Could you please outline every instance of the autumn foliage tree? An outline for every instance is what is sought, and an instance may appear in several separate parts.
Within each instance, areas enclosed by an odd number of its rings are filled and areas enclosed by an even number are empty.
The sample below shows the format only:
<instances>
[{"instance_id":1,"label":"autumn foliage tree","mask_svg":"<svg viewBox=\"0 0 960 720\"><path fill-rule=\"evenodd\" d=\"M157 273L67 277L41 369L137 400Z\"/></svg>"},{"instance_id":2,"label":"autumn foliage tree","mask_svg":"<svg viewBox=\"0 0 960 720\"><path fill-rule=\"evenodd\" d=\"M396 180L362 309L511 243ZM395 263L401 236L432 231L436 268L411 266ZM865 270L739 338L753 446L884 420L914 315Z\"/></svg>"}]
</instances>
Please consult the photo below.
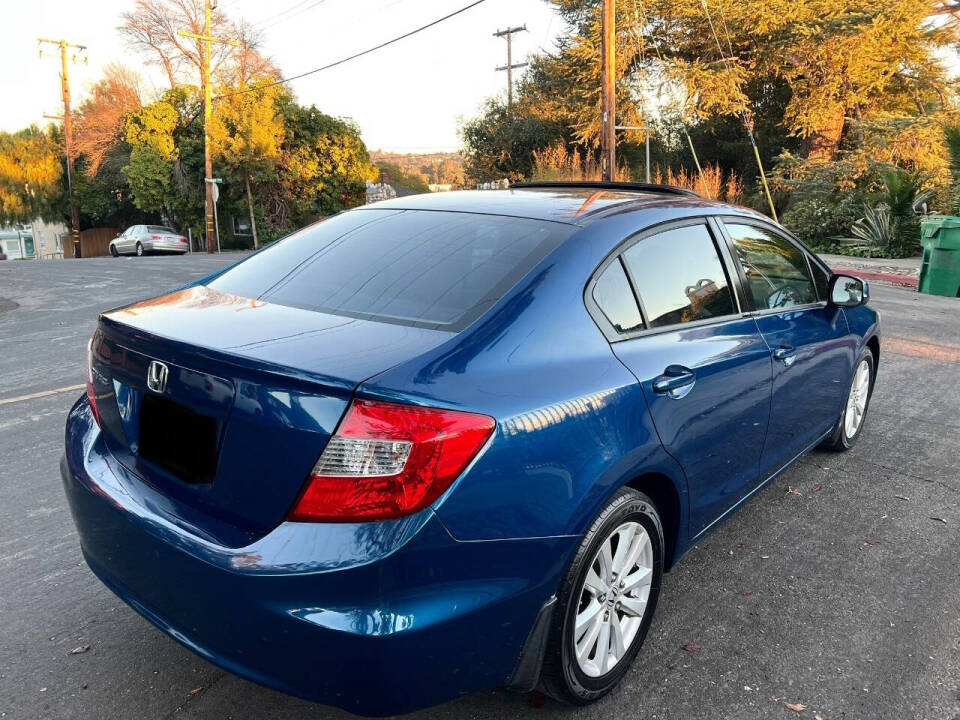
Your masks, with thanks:
<instances>
[{"instance_id":1,"label":"autumn foliage tree","mask_svg":"<svg viewBox=\"0 0 960 720\"><path fill-rule=\"evenodd\" d=\"M33 126L15 133L0 132L0 225L30 222L39 217L50 219L56 217L64 195L62 182L63 170L58 144L50 134Z\"/></svg>"}]
</instances>

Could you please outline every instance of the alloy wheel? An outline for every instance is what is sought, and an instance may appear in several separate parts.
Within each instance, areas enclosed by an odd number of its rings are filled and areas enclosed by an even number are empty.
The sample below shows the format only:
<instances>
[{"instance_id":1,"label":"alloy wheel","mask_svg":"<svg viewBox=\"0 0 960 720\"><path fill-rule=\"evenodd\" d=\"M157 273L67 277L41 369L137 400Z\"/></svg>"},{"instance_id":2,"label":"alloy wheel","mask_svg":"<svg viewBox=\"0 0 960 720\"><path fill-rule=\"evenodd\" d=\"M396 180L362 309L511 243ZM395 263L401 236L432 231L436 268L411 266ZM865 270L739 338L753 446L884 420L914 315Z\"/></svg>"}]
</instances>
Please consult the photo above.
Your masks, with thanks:
<instances>
[{"instance_id":1,"label":"alloy wheel","mask_svg":"<svg viewBox=\"0 0 960 720\"><path fill-rule=\"evenodd\" d=\"M862 359L858 365L852 382L848 398L844 420L844 429L847 439L855 436L861 427L865 413L870 389L870 366L866 359Z\"/></svg>"},{"instance_id":2,"label":"alloy wheel","mask_svg":"<svg viewBox=\"0 0 960 720\"><path fill-rule=\"evenodd\" d=\"M642 624L650 592L653 575L653 547L646 529L639 522L625 522L616 528L602 543L590 565L579 594L579 602L574 628L574 643L577 662L581 671L589 677L600 677L611 671L627 653L635 640Z\"/></svg>"}]
</instances>

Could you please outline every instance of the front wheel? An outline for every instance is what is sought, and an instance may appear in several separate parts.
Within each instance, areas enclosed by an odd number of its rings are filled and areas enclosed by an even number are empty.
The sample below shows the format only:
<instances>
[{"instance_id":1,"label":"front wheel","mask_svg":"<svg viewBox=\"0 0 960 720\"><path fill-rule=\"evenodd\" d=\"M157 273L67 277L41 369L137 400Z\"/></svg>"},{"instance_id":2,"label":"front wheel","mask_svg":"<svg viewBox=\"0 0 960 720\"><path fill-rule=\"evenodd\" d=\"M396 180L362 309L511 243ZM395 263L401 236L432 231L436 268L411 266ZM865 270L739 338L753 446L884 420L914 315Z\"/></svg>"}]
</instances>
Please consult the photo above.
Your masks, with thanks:
<instances>
[{"instance_id":1,"label":"front wheel","mask_svg":"<svg viewBox=\"0 0 960 720\"><path fill-rule=\"evenodd\" d=\"M580 705L595 701L609 692L626 673L644 641L657 603L664 561L662 524L655 506L648 497L630 488L622 488L596 518L582 542L560 588L541 679L541 688L557 700Z\"/></svg>"},{"instance_id":2,"label":"front wheel","mask_svg":"<svg viewBox=\"0 0 960 720\"><path fill-rule=\"evenodd\" d=\"M110 245L110 255L115 258L119 256L119 253L117 249L116 245Z\"/></svg>"},{"instance_id":3,"label":"front wheel","mask_svg":"<svg viewBox=\"0 0 960 720\"><path fill-rule=\"evenodd\" d=\"M861 433L872 393L875 369L872 352L866 348L858 359L847 395L843 411L833 432L821 445L826 449L840 451L848 450L855 444Z\"/></svg>"}]
</instances>

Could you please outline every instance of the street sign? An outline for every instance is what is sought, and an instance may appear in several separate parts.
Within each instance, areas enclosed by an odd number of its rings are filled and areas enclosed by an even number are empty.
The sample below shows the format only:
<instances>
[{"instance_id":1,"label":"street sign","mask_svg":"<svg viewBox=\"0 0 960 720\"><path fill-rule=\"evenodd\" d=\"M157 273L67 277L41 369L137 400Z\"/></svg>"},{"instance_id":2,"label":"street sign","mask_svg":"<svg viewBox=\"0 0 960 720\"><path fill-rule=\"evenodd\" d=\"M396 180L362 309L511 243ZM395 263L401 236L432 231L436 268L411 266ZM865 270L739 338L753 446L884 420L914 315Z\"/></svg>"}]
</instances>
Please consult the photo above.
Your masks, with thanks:
<instances>
[{"instance_id":1,"label":"street sign","mask_svg":"<svg viewBox=\"0 0 960 720\"><path fill-rule=\"evenodd\" d=\"M214 182L211 186L211 193L214 204L218 202L219 194L219 185Z\"/></svg>"}]
</instances>

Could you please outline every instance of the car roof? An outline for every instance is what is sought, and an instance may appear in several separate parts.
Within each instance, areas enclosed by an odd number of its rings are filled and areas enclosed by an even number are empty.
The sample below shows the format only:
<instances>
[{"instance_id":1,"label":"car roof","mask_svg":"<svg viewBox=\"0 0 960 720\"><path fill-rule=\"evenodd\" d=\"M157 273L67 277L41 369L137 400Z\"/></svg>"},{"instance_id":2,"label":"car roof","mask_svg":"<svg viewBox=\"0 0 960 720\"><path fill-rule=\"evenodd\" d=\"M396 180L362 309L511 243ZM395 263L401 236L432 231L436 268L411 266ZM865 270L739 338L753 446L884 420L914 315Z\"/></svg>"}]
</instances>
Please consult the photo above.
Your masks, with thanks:
<instances>
[{"instance_id":1,"label":"car roof","mask_svg":"<svg viewBox=\"0 0 960 720\"><path fill-rule=\"evenodd\" d=\"M485 190L427 193L382 201L359 208L449 211L511 216L558 222L581 226L614 213L637 209L672 206L686 209L686 214L698 207L713 211L730 206L706 199L689 190L666 186L619 183L533 183L515 185L503 190Z\"/></svg>"}]
</instances>

